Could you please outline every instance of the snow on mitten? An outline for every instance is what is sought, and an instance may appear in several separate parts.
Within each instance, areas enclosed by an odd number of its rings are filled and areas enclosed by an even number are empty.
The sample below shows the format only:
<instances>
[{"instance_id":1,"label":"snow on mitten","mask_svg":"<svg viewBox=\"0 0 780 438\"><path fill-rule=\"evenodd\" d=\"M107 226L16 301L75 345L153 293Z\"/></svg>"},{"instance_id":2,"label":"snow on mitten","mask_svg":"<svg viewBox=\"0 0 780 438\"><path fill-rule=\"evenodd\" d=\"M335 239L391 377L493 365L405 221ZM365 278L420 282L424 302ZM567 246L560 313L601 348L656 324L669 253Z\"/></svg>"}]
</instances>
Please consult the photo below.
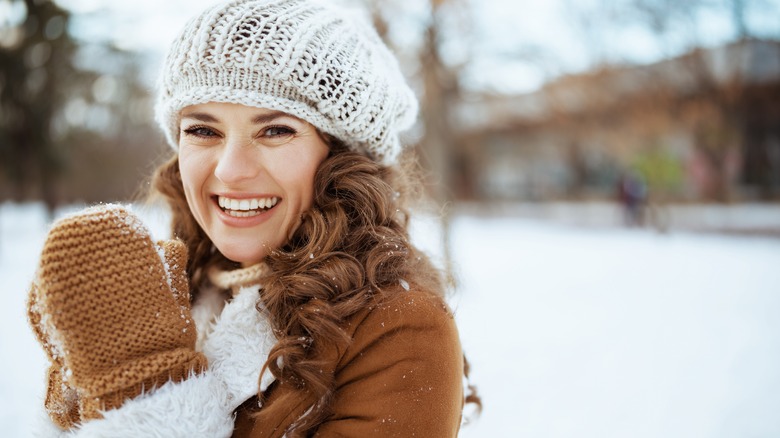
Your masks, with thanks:
<instances>
[{"instance_id":1,"label":"snow on mitten","mask_svg":"<svg viewBox=\"0 0 780 438\"><path fill-rule=\"evenodd\" d=\"M92 208L60 220L53 225L45 242L35 284L31 290L30 304L40 318L38 326L45 349L62 363L61 379L78 391L82 420L101 417L100 412L121 406L124 401L172 380L177 382L206 369L206 357L194 350L196 336L194 324L191 320L185 273L186 251L182 243L165 243L161 247L152 242L148 231L138 218L121 206L106 205Z\"/></svg>"},{"instance_id":2,"label":"snow on mitten","mask_svg":"<svg viewBox=\"0 0 780 438\"><path fill-rule=\"evenodd\" d=\"M189 313L190 305L189 283L186 272L187 260L187 249L183 242L176 240L158 241L157 246L162 250L163 259L165 270L172 293L178 305L186 308Z\"/></svg>"},{"instance_id":3,"label":"snow on mitten","mask_svg":"<svg viewBox=\"0 0 780 438\"><path fill-rule=\"evenodd\" d=\"M36 279L32 285L28 302L28 319L36 337L41 344L49 360L50 364L47 374L47 386L44 404L46 410L53 422L62 429L68 429L80 422L79 396L78 391L67 383L66 379L63 378L64 366L60 352L56 350L55 343L50 341L44 331L44 326L41 322L42 318L37 300L38 294L37 288L39 283Z\"/></svg>"},{"instance_id":4,"label":"snow on mitten","mask_svg":"<svg viewBox=\"0 0 780 438\"><path fill-rule=\"evenodd\" d=\"M57 426L64 430L69 429L77 424L81 421L80 407L78 391L74 388L67 384L62 375L62 366L58 364L52 364L48 370L47 383L47 390L44 405L50 417Z\"/></svg>"}]
</instances>

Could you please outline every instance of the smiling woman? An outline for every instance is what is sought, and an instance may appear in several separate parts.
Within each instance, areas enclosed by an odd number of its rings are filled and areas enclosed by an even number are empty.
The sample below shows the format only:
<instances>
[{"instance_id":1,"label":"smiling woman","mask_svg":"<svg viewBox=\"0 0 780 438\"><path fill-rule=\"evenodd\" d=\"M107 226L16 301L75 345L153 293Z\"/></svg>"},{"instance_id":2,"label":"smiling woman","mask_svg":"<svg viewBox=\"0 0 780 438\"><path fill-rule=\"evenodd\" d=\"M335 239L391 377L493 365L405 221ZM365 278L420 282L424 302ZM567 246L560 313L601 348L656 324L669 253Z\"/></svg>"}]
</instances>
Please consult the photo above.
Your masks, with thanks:
<instances>
[{"instance_id":1,"label":"smiling woman","mask_svg":"<svg viewBox=\"0 0 780 438\"><path fill-rule=\"evenodd\" d=\"M315 172L328 154L329 149L322 137L311 124L282 112L228 103L211 102L184 108L182 113L178 160L185 195L193 216L214 245L227 259L249 266L261 262L272 248L279 248L298 225L302 213L311 207Z\"/></svg>"},{"instance_id":2,"label":"smiling woman","mask_svg":"<svg viewBox=\"0 0 780 438\"><path fill-rule=\"evenodd\" d=\"M175 41L164 66L156 116L173 150L170 160L156 171L154 188L171 206L173 241L155 244L139 220L123 207L97 207L56 222L44 247L39 274L30 292L29 320L51 363L46 403L48 435L89 436L284 437L319 436L457 436L465 402L481 403L475 393L464 394L465 362L453 316L445 302L442 275L410 241L406 206L409 180L402 164L399 134L414 122L418 104L389 51L364 19L316 0L236 0L210 8L190 22Z\"/></svg>"}]
</instances>

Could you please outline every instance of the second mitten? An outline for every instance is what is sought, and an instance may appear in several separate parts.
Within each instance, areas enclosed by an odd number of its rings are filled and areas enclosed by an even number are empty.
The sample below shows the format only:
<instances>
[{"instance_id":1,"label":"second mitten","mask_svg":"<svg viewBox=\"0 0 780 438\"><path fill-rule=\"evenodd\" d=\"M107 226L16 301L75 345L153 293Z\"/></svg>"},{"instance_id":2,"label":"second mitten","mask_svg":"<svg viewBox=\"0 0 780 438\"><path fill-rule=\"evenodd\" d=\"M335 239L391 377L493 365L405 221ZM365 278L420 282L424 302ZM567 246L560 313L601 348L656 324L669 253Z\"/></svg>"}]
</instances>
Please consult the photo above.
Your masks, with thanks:
<instances>
[{"instance_id":1,"label":"second mitten","mask_svg":"<svg viewBox=\"0 0 780 438\"><path fill-rule=\"evenodd\" d=\"M180 242L155 245L142 221L123 207L110 205L95 207L60 220L54 224L47 237L30 299L30 313L35 316L44 348L62 364L61 379L78 391L82 420L100 417L100 411L117 408L127 399L154 388L170 380L179 381L206 368L206 357L194 350L195 326L191 319L185 274L186 251Z\"/></svg>"}]
</instances>

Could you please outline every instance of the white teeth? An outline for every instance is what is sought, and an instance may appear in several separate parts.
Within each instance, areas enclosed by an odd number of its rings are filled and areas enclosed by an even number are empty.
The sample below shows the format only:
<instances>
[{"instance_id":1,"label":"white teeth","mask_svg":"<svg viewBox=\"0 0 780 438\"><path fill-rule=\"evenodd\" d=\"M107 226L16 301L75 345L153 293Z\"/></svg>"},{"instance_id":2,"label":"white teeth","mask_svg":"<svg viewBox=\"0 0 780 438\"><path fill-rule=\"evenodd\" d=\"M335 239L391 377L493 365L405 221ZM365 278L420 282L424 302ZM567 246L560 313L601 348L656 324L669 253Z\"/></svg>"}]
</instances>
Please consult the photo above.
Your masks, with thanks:
<instances>
[{"instance_id":1,"label":"white teeth","mask_svg":"<svg viewBox=\"0 0 780 438\"><path fill-rule=\"evenodd\" d=\"M244 199L238 200L220 196L218 198L218 205L234 217L242 217L253 216L259 213L257 210L270 208L274 206L279 202L277 197L266 198Z\"/></svg>"},{"instance_id":2,"label":"white teeth","mask_svg":"<svg viewBox=\"0 0 780 438\"><path fill-rule=\"evenodd\" d=\"M261 212L257 211L244 211L226 210L226 212L230 215L234 217L249 217L258 215Z\"/></svg>"}]
</instances>

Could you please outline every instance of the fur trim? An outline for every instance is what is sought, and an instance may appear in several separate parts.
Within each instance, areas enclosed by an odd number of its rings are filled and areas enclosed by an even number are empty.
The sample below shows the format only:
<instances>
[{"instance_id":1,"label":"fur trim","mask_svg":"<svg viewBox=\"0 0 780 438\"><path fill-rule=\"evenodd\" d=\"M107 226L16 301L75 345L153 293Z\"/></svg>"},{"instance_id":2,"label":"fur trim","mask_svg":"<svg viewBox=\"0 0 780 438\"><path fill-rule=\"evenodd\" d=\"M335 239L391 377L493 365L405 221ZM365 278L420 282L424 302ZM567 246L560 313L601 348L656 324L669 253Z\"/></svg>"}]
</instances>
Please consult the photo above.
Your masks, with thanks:
<instances>
[{"instance_id":1,"label":"fur trim","mask_svg":"<svg viewBox=\"0 0 780 438\"><path fill-rule=\"evenodd\" d=\"M231 437L234 428L233 407L226 401L231 398L226 387L213 373L206 372L178 383L169 382L158 389L125 402L121 408L103 412L104 418L87 422L66 437L85 438L114 437L118 438L147 437Z\"/></svg>"},{"instance_id":2,"label":"fur trim","mask_svg":"<svg viewBox=\"0 0 780 438\"><path fill-rule=\"evenodd\" d=\"M205 340L210 334L213 329L214 323L217 317L223 309L225 305L225 297L220 290L213 286L211 287L206 287L199 291L197 298L192 307L191 314L196 327L197 334L196 347L196 351L202 351Z\"/></svg>"},{"instance_id":3,"label":"fur trim","mask_svg":"<svg viewBox=\"0 0 780 438\"><path fill-rule=\"evenodd\" d=\"M31 428L31 436L35 438L64 438L68 437L67 432L60 429L51 419L45 409L42 401L35 413L35 420Z\"/></svg>"},{"instance_id":4,"label":"fur trim","mask_svg":"<svg viewBox=\"0 0 780 438\"><path fill-rule=\"evenodd\" d=\"M242 402L266 389L275 378L267 371L260 380L260 371L276 341L272 328L260 301L259 286L242 287L230 302L226 305L203 345L203 352L208 359L210 368L214 373L222 377L228 386L230 393Z\"/></svg>"},{"instance_id":5,"label":"fur trim","mask_svg":"<svg viewBox=\"0 0 780 438\"><path fill-rule=\"evenodd\" d=\"M60 430L44 412L36 425L34 436L42 438L117 438L154 437L167 438L204 437L231 437L234 427L234 421L232 404L227 402L231 397L225 385L216 378L214 374L207 371L201 375L193 376L179 383L169 382L157 389L125 402L120 408L102 412L103 418L90 420L69 431Z\"/></svg>"}]
</instances>

